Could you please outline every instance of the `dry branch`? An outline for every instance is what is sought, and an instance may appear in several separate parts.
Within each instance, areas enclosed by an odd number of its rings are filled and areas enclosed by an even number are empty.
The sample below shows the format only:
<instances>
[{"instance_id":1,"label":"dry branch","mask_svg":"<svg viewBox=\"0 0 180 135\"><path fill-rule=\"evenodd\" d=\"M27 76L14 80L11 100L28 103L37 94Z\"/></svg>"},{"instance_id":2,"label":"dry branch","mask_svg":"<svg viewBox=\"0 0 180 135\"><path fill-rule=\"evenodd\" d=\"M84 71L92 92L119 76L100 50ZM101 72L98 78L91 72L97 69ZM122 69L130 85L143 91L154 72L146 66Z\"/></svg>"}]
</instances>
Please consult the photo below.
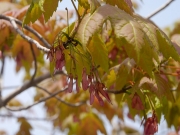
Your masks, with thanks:
<instances>
[{"instance_id":1,"label":"dry branch","mask_svg":"<svg viewBox=\"0 0 180 135\"><path fill-rule=\"evenodd\" d=\"M33 86L34 86L46 79L51 77L51 75L52 74L49 73L45 74L41 76L36 78L32 81L31 80L26 82L19 88L12 93L4 99L2 99L2 103L4 104L1 105L0 103L0 108L3 106L6 106L9 101L22 92ZM60 74L64 74L64 72L60 71L58 72L56 72L55 75Z\"/></svg>"},{"instance_id":2,"label":"dry branch","mask_svg":"<svg viewBox=\"0 0 180 135\"><path fill-rule=\"evenodd\" d=\"M62 89L64 90L60 90L53 93L49 96L41 99L38 101L34 103L33 104L26 107L17 107L9 108L7 107L5 108L11 111L19 111L26 110L40 103L50 99L51 98L60 93L65 91L66 90L68 89L66 88Z\"/></svg>"},{"instance_id":3,"label":"dry branch","mask_svg":"<svg viewBox=\"0 0 180 135\"><path fill-rule=\"evenodd\" d=\"M57 100L68 106L73 107L78 107L85 104L87 102L81 102L73 104L67 102L56 96L54 96ZM38 88L44 91L50 95L51 95L53 94L49 92L49 91L42 87L38 86L35 86Z\"/></svg>"},{"instance_id":4,"label":"dry branch","mask_svg":"<svg viewBox=\"0 0 180 135\"><path fill-rule=\"evenodd\" d=\"M18 20L14 18L9 16L1 15L0 14L0 19L3 19L9 21L12 25L14 29L15 29L17 33L21 35L21 37L28 41L29 42L36 45L37 48L44 51L45 52L49 52L50 50L51 49L47 48L48 47L51 47L50 46L40 34L34 30L27 26L23 27L28 30L34 34L44 43L47 47L46 47L45 47L40 44L39 43L39 42L31 38L23 33L18 27L16 23L17 22L19 23L17 24L22 24L19 20L17 21Z\"/></svg>"}]
</instances>

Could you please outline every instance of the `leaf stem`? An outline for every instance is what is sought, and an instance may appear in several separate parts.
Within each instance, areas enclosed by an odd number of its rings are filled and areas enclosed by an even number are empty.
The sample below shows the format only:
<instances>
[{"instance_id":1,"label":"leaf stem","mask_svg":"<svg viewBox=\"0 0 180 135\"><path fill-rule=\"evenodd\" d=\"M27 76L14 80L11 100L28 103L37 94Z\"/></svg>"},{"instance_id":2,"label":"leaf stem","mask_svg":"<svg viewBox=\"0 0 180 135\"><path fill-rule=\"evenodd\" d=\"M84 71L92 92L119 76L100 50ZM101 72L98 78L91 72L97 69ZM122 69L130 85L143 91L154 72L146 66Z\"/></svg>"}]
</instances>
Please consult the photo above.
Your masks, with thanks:
<instances>
[{"instance_id":1,"label":"leaf stem","mask_svg":"<svg viewBox=\"0 0 180 135\"><path fill-rule=\"evenodd\" d=\"M67 102L56 96L53 97L55 98L62 103L68 106L73 107L78 107L85 104L85 102L81 102L73 104ZM42 90L50 95L52 95L52 93L51 93L46 89L40 86L36 85L36 87Z\"/></svg>"},{"instance_id":2,"label":"leaf stem","mask_svg":"<svg viewBox=\"0 0 180 135\"><path fill-rule=\"evenodd\" d=\"M59 90L51 94L50 96L43 98L36 102L26 107L14 107L12 108L4 107L10 111L19 111L26 110L40 103L50 99L51 98L58 94L67 90L67 87L62 90Z\"/></svg>"},{"instance_id":3,"label":"leaf stem","mask_svg":"<svg viewBox=\"0 0 180 135\"><path fill-rule=\"evenodd\" d=\"M28 120L39 121L53 121L57 119L58 117L58 115L57 114L51 117L47 118L41 118L31 117L21 116L17 116L10 114L0 114L0 117L6 118L4 117L11 118L16 118L14 119L24 118Z\"/></svg>"},{"instance_id":4,"label":"leaf stem","mask_svg":"<svg viewBox=\"0 0 180 135\"><path fill-rule=\"evenodd\" d=\"M51 75L52 74L48 73L46 74L45 74L41 76L36 78L32 81L28 81L26 82L19 88L9 95L4 99L2 100L2 104L0 104L0 109L2 106L6 106L9 101L19 94L31 87L38 84L39 83L46 79L51 77ZM61 74L66 75L64 72L60 71L59 71L54 74L56 75Z\"/></svg>"}]
</instances>

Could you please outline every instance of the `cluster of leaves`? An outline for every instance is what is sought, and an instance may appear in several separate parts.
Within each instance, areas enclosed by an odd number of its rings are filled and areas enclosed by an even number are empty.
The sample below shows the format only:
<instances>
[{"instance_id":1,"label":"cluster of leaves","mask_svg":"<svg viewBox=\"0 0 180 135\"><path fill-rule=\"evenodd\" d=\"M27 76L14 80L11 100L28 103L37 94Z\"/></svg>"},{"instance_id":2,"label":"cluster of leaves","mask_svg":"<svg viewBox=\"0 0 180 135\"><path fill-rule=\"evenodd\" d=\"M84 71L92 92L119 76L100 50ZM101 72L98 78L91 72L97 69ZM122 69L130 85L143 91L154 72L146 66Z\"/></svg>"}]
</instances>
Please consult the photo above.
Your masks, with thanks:
<instances>
[{"instance_id":1,"label":"cluster of leaves","mask_svg":"<svg viewBox=\"0 0 180 135\"><path fill-rule=\"evenodd\" d=\"M78 7L77 11L78 17L78 21L65 28L63 21L66 20L65 12L55 12L59 3L63 0L32 0L31 5L23 8L2 13L5 15L11 16L23 21L23 26L33 22L29 25L37 31L52 45L48 54L50 61L50 67L44 61L44 53L39 51L36 47L33 48L38 64L38 76L42 75L45 69L53 74L57 70L66 71L67 75L66 74L55 77L56 82L49 80L40 84L51 93L55 92L68 86L67 92L63 92L47 101L44 105L47 111L47 116L52 116L59 114L57 119L53 121L54 126L62 130L69 129L69 134L97 134L98 130L105 134L107 134L102 121L97 115L104 113L110 122L116 114L123 121L122 108L125 102L128 106L130 111L128 116L133 119L136 114L145 119L145 134L153 134L158 131L157 124L163 114L169 127L173 125L177 130L180 125L179 120L180 107L178 103L180 99L179 92L180 63L179 50L180 41L179 24L168 36L149 20L143 18L135 14L133 10L131 0L103 0L100 2L97 0L78 0ZM11 25L6 21L0 21L0 47L2 54L15 58L17 65L17 71L22 67L26 68L28 79L30 79L30 69L34 60L31 51L30 44L19 36L15 34ZM43 92L38 88L34 101L37 101L46 96L48 92ZM24 33L41 43L36 36L25 30ZM79 105L71 103L86 103L90 100L91 105L83 104ZM152 117L147 118L148 112L152 112ZM28 124L27 135L32 127ZM77 93L73 88L73 82L77 83L75 88ZM28 122L21 118L20 123ZM110 102L103 102L103 98ZM72 18L72 12L68 16ZM61 17L57 21L57 15ZM85 90L89 89L89 93L81 89ZM104 107L99 106L99 102ZM116 93L110 95L107 93ZM24 129L22 125L20 130ZM59 102L60 98L63 101ZM22 104L18 103L18 106Z\"/></svg>"}]
</instances>

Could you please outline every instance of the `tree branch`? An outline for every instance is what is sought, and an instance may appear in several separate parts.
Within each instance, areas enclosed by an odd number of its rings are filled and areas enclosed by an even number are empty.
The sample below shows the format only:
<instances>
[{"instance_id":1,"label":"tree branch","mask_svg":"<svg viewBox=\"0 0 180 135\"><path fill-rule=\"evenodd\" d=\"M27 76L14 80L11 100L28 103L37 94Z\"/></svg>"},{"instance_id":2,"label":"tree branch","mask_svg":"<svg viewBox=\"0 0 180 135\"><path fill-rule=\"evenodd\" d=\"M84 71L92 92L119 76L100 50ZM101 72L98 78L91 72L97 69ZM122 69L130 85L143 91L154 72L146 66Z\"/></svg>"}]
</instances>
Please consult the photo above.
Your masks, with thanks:
<instances>
[{"instance_id":1,"label":"tree branch","mask_svg":"<svg viewBox=\"0 0 180 135\"><path fill-rule=\"evenodd\" d=\"M3 51L3 50L2 48L1 55L1 59L2 63L0 73L0 102L1 102L2 98L2 92L1 94L2 90L2 78L4 71L5 59ZM0 103L0 104L1 104L1 103Z\"/></svg>"},{"instance_id":2,"label":"tree branch","mask_svg":"<svg viewBox=\"0 0 180 135\"><path fill-rule=\"evenodd\" d=\"M18 27L16 23L18 21L14 18L9 16L0 15L0 19L3 19L9 21L12 25L14 29L15 29L17 33L21 35L21 37L25 39L29 42L36 45L37 48L44 51L45 52L49 52L50 50L50 49L45 47L40 44L35 40L24 34ZM36 32L34 31L36 30L31 29L31 33L33 30L33 34L37 33L36 34L36 37L38 34L38 38L42 40L40 41L46 41L41 39L43 39L41 35L40 37L40 34ZM46 43L46 44L49 48L50 45ZM27 28L27 26L24 27ZM18 22L20 23L19 20ZM30 30L29 27L28 29Z\"/></svg>"},{"instance_id":3,"label":"tree branch","mask_svg":"<svg viewBox=\"0 0 180 135\"><path fill-rule=\"evenodd\" d=\"M80 18L80 17L79 13L73 0L71 0L71 1L73 5L75 10L78 17L78 21L82 20Z\"/></svg>"},{"instance_id":4,"label":"tree branch","mask_svg":"<svg viewBox=\"0 0 180 135\"><path fill-rule=\"evenodd\" d=\"M47 118L37 118L22 116L17 116L9 114L0 114L0 117L4 117L3 118L5 117L19 119L20 118L24 118L28 120L42 121L53 121L58 118L58 115L57 114L51 117Z\"/></svg>"},{"instance_id":5,"label":"tree branch","mask_svg":"<svg viewBox=\"0 0 180 135\"><path fill-rule=\"evenodd\" d=\"M129 87L125 87L120 90L107 90L108 93L119 94L126 93L127 91L128 90L132 88L132 86L127 86Z\"/></svg>"},{"instance_id":6,"label":"tree branch","mask_svg":"<svg viewBox=\"0 0 180 135\"><path fill-rule=\"evenodd\" d=\"M19 111L26 110L36 105L49 99L60 93L65 91L66 89L67 91L67 87L62 90L57 91L51 94L50 96L43 98L36 102L31 105L30 105L26 107L14 107L12 108L4 107L10 111Z\"/></svg>"},{"instance_id":7,"label":"tree branch","mask_svg":"<svg viewBox=\"0 0 180 135\"><path fill-rule=\"evenodd\" d=\"M31 87L34 86L44 80L51 77L51 75L52 74L49 73L45 74L41 76L36 78L32 81L28 81L23 84L23 86L22 86L8 96L3 100L2 99L3 104L4 105L0 105L0 109L2 106L4 106L13 98L22 92ZM54 75L60 74L64 74L65 76L64 72L60 71L56 72Z\"/></svg>"},{"instance_id":8,"label":"tree branch","mask_svg":"<svg viewBox=\"0 0 180 135\"><path fill-rule=\"evenodd\" d=\"M81 102L73 104L67 102L56 96L53 97L55 98L59 101L63 103L68 106L73 107L78 107L85 104L87 102ZM36 86L36 87L44 91L50 95L52 95L49 91L44 88L37 85Z\"/></svg>"},{"instance_id":9,"label":"tree branch","mask_svg":"<svg viewBox=\"0 0 180 135\"><path fill-rule=\"evenodd\" d=\"M34 68L34 73L31 79L31 81L33 81L36 75L37 69L37 62L34 50L32 44L30 42L30 47L34 61L34 66L35 70Z\"/></svg>"},{"instance_id":10,"label":"tree branch","mask_svg":"<svg viewBox=\"0 0 180 135\"><path fill-rule=\"evenodd\" d=\"M153 16L157 14L168 6L174 1L176 0L170 0L161 7L152 13L147 17L145 18L149 19L153 17Z\"/></svg>"}]
</instances>

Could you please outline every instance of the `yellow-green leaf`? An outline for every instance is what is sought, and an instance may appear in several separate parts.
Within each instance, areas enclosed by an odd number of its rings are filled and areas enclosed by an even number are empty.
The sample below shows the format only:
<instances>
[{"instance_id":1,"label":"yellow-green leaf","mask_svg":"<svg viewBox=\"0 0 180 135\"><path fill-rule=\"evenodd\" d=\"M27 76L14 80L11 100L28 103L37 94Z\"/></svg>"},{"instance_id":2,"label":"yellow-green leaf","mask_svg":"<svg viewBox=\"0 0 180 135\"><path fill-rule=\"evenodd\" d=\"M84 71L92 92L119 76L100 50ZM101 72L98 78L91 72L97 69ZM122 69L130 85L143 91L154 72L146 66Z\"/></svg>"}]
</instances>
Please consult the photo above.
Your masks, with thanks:
<instances>
[{"instance_id":1,"label":"yellow-green leaf","mask_svg":"<svg viewBox=\"0 0 180 135\"><path fill-rule=\"evenodd\" d=\"M27 12L23 21L23 25L26 24L30 23L30 22L34 23L42 14L43 10L41 9L43 9L42 5L44 5L41 3L44 3L44 0L33 0L31 3L30 7L29 7Z\"/></svg>"},{"instance_id":2,"label":"yellow-green leaf","mask_svg":"<svg viewBox=\"0 0 180 135\"><path fill-rule=\"evenodd\" d=\"M157 36L159 47L160 50L165 58L168 59L171 57L175 60L178 61L180 61L180 59L179 55L175 49L172 43L169 39L162 31L158 30L155 32L157 32Z\"/></svg>"},{"instance_id":3,"label":"yellow-green leaf","mask_svg":"<svg viewBox=\"0 0 180 135\"><path fill-rule=\"evenodd\" d=\"M78 0L78 2L80 5L81 6L85 8L85 9L89 9L89 5L88 0Z\"/></svg>"},{"instance_id":4,"label":"yellow-green leaf","mask_svg":"<svg viewBox=\"0 0 180 135\"><path fill-rule=\"evenodd\" d=\"M105 81L106 87L108 88L113 85L113 84L116 80L116 74L114 70L110 70Z\"/></svg>"},{"instance_id":5,"label":"yellow-green leaf","mask_svg":"<svg viewBox=\"0 0 180 135\"><path fill-rule=\"evenodd\" d=\"M43 6L44 10L43 14L44 14L45 21L47 22L49 19L53 14L53 11L54 13L57 9L59 0L45 0Z\"/></svg>"},{"instance_id":6,"label":"yellow-green leaf","mask_svg":"<svg viewBox=\"0 0 180 135\"><path fill-rule=\"evenodd\" d=\"M106 3L114 6L116 5L121 9L130 14L132 14L133 11L132 4L131 0L104 0Z\"/></svg>"},{"instance_id":7,"label":"yellow-green leaf","mask_svg":"<svg viewBox=\"0 0 180 135\"><path fill-rule=\"evenodd\" d=\"M134 59L138 65L144 69L151 77L152 75L152 71L155 66L155 64L159 63L158 54L152 45L151 41L146 34L142 29L141 25L131 16L122 10L110 5L105 5L100 7L91 15L89 14L85 16L80 25L77 34L77 38L85 48L88 43L90 38L97 32L102 28L104 21L108 19L111 23L112 27L114 30L115 35L118 40L119 41L117 45L121 46L122 45L124 46L127 53L129 57Z\"/></svg>"}]
</instances>

